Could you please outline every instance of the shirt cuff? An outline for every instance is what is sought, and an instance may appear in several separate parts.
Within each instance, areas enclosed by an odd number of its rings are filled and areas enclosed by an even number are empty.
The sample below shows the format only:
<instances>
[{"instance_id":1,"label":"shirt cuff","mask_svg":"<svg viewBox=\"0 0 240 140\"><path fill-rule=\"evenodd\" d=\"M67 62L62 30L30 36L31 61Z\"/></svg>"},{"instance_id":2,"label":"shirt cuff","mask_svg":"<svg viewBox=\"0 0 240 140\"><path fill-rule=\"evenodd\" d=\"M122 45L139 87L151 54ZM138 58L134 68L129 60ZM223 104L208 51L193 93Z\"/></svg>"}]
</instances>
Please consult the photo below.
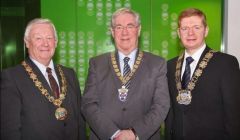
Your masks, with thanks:
<instances>
[{"instance_id":1,"label":"shirt cuff","mask_svg":"<svg viewBox=\"0 0 240 140\"><path fill-rule=\"evenodd\" d=\"M111 137L110 140L112 140L117 136L120 131L121 130L117 130Z\"/></svg>"}]
</instances>

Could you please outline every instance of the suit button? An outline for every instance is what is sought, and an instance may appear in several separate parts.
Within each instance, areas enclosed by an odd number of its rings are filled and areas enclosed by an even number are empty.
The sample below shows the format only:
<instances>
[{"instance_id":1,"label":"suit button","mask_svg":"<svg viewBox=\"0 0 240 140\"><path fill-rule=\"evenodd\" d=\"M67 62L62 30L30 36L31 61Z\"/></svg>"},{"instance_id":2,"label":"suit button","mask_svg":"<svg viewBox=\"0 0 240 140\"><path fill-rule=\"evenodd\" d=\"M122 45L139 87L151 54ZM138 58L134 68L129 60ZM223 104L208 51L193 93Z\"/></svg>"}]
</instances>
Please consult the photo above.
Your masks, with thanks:
<instances>
[{"instance_id":1,"label":"suit button","mask_svg":"<svg viewBox=\"0 0 240 140\"><path fill-rule=\"evenodd\" d=\"M122 111L126 111L126 108L123 108Z\"/></svg>"}]
</instances>

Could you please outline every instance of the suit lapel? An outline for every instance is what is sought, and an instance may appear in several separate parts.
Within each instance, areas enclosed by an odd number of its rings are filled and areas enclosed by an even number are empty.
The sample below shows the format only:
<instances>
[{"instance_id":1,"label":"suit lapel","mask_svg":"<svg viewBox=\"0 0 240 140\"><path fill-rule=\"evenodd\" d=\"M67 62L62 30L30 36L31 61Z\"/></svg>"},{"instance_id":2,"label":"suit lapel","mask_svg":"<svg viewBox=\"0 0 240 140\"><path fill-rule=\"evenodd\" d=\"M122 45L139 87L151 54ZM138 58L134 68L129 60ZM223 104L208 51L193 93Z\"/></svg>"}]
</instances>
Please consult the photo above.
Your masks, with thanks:
<instances>
[{"instance_id":1,"label":"suit lapel","mask_svg":"<svg viewBox=\"0 0 240 140\"><path fill-rule=\"evenodd\" d=\"M144 72L148 70L145 69L148 67L144 66L148 64L146 63L145 62L146 57L143 53L143 57L138 69L137 69L135 73L131 79L130 88L128 92L127 100L125 104L127 104L129 99L132 98L133 94L137 93L136 90L139 85L141 81L143 76L144 76ZM122 84L121 80L117 76L112 65L111 58L111 56L109 56L109 66L111 70L113 76L113 80L115 84L114 83L115 87L114 88L118 91L119 88L121 88ZM119 53L115 52L115 57L119 68L120 70L119 58L118 54ZM137 58L138 54L137 52L136 56ZM135 59L136 61L136 58Z\"/></svg>"},{"instance_id":2,"label":"suit lapel","mask_svg":"<svg viewBox=\"0 0 240 140\"><path fill-rule=\"evenodd\" d=\"M109 62L108 60L109 67L111 70L113 77L112 75L115 84L114 84L118 90L120 87L121 89L122 83L118 76L117 76L115 71L114 70L111 60L111 55L109 55L109 60L108 58ZM120 70L120 67L118 54L119 53L115 52L115 56L119 70Z\"/></svg>"},{"instance_id":3,"label":"suit lapel","mask_svg":"<svg viewBox=\"0 0 240 140\"><path fill-rule=\"evenodd\" d=\"M199 65L206 54L208 51L209 53L210 48L208 47L206 47L201 55L196 67L193 74L193 76L195 72L199 67ZM183 108L182 109L186 111L191 107L191 104L187 106L183 105L182 104ZM194 92L194 88L192 92L191 91L192 95L192 97L193 99L196 93ZM198 81L196 84L197 87L198 83Z\"/></svg>"},{"instance_id":4,"label":"suit lapel","mask_svg":"<svg viewBox=\"0 0 240 140\"><path fill-rule=\"evenodd\" d=\"M62 85L61 78L57 65L54 64L54 68L58 79L60 92L61 94L61 89Z\"/></svg>"},{"instance_id":5,"label":"suit lapel","mask_svg":"<svg viewBox=\"0 0 240 140\"><path fill-rule=\"evenodd\" d=\"M195 72L199 67L199 65L202 60L207 52L209 52L210 48L208 47L206 47L201 55L201 56L194 71L195 74Z\"/></svg>"},{"instance_id":6,"label":"suit lapel","mask_svg":"<svg viewBox=\"0 0 240 140\"><path fill-rule=\"evenodd\" d=\"M134 94L138 93L137 90L138 90L141 83L144 78L143 78L146 73L145 73L147 70L147 63L145 63L146 57L145 53L143 53L143 57L139 66L135 73L132 77L131 79L130 88L128 93L128 97L127 97L129 101L132 97L133 99ZM137 58L138 54L138 52L136 55ZM136 57L135 60L136 62Z\"/></svg>"},{"instance_id":7,"label":"suit lapel","mask_svg":"<svg viewBox=\"0 0 240 140\"><path fill-rule=\"evenodd\" d=\"M53 94L49 85L47 81L44 76L39 69L32 61L30 58L26 58L26 60L25 60L28 65L29 63L29 65L33 70L33 71L37 76L38 80L41 81L42 84L44 88L46 88L49 94L50 92L51 96Z\"/></svg>"}]
</instances>

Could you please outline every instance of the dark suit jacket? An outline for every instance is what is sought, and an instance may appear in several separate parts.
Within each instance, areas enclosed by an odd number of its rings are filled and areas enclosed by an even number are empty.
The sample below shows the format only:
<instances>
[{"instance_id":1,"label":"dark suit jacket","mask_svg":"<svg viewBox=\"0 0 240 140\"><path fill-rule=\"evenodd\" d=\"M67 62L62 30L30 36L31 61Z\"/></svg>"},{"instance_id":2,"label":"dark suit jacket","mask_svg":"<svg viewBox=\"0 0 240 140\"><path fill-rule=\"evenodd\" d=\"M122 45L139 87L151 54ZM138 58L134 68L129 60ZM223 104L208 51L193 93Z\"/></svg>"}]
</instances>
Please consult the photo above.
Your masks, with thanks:
<instances>
[{"instance_id":1,"label":"dark suit jacket","mask_svg":"<svg viewBox=\"0 0 240 140\"><path fill-rule=\"evenodd\" d=\"M63 102L62 107L66 108L68 112L68 118L64 121L60 121L56 120L55 116L55 112L56 108L53 104L49 102L47 98L41 94L39 89L35 85L22 65L16 65L18 66L4 70L1 74L2 77L1 82L1 140L81 140L85 140L85 125L82 117L80 113L80 104L81 94L79 84L75 72L71 69L61 66L67 81L67 93L66 98ZM32 67L33 71L37 74L38 78L46 89L51 92L50 88L47 82L41 72L33 62L29 58L25 61ZM58 72L57 74L60 84L60 77Z\"/></svg>"},{"instance_id":2,"label":"dark suit jacket","mask_svg":"<svg viewBox=\"0 0 240 140\"><path fill-rule=\"evenodd\" d=\"M240 140L240 73L239 66L238 62L236 58L230 55L218 52L213 54L213 56L204 70L202 75L197 82L195 87L192 92L192 100L191 104L187 106L178 104L176 101L177 92L175 80L175 74L177 57L168 61L168 80L172 106L168 115L166 122L167 129L166 130L168 140L171 136L173 140L179 140L179 137L184 137L184 140ZM210 48L207 47L204 51L199 62Z\"/></svg>"},{"instance_id":3,"label":"dark suit jacket","mask_svg":"<svg viewBox=\"0 0 240 140\"><path fill-rule=\"evenodd\" d=\"M131 81L131 84L126 102L121 102L118 98L118 89L121 88L121 83L114 70L111 61L110 53L105 54L91 59L88 76L84 93L82 100L82 110L85 117L91 128L90 139L93 140L107 140L118 130L130 128L134 128L137 134L141 140L148 140L146 139L157 140L161 139L159 131L160 125L164 120L169 109L169 97L166 73L166 62L160 57L144 52L142 62L136 72Z\"/></svg>"}]
</instances>

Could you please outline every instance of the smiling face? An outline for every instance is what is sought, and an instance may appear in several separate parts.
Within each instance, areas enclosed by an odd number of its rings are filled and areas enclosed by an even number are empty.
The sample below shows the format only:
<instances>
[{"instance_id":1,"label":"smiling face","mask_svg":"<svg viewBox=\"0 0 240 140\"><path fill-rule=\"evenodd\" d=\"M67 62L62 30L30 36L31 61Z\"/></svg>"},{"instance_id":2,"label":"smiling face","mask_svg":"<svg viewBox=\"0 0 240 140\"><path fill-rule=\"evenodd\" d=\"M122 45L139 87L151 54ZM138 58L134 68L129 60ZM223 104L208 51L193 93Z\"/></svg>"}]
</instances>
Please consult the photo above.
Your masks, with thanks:
<instances>
[{"instance_id":1,"label":"smiling face","mask_svg":"<svg viewBox=\"0 0 240 140\"><path fill-rule=\"evenodd\" d=\"M126 55L130 53L136 48L138 47L138 39L140 32L141 26L139 25L138 24L135 16L129 13L124 13L115 17L113 26L111 29L112 35L114 39L115 43L117 49Z\"/></svg>"},{"instance_id":2,"label":"smiling face","mask_svg":"<svg viewBox=\"0 0 240 140\"><path fill-rule=\"evenodd\" d=\"M190 17L185 17L181 19L179 23L180 25L179 30L178 28L178 32L179 38L180 38L183 45L190 54L194 53L197 50L205 43L205 37L207 37L208 33L208 27L204 25L202 17L198 16L188 16Z\"/></svg>"},{"instance_id":3,"label":"smiling face","mask_svg":"<svg viewBox=\"0 0 240 140\"><path fill-rule=\"evenodd\" d=\"M57 41L55 37L54 30L51 24L43 23L34 23L36 24L32 24L28 35L25 39L25 42L26 46L28 49L29 56L44 65L48 66L48 65L54 54Z\"/></svg>"}]
</instances>

